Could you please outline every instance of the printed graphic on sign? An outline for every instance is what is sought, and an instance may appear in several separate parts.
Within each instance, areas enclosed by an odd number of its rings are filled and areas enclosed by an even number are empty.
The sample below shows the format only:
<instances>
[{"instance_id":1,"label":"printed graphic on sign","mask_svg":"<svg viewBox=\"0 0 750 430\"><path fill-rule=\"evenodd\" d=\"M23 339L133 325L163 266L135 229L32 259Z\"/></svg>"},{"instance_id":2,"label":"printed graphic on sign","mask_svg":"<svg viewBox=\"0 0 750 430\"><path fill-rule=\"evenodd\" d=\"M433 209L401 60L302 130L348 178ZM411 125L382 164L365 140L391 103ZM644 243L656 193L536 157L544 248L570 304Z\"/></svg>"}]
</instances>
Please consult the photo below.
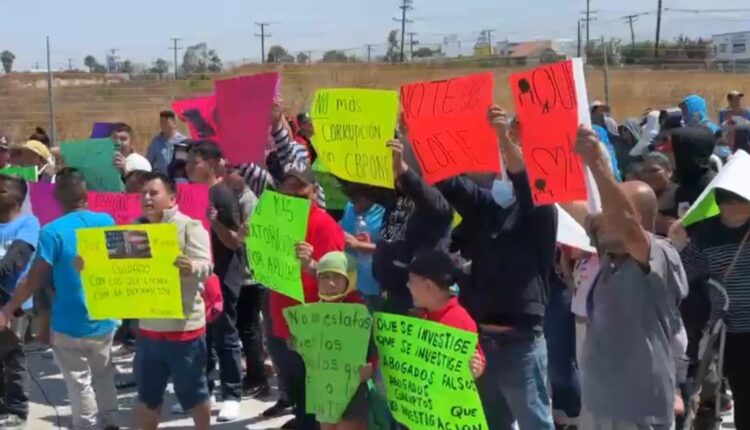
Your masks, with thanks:
<instances>
[{"instance_id":1,"label":"printed graphic on sign","mask_svg":"<svg viewBox=\"0 0 750 430\"><path fill-rule=\"evenodd\" d=\"M493 98L493 76L490 72L446 80L412 83L402 87L400 100L404 119L408 130L408 135L425 179L429 184L464 173L475 172L492 172L496 173L500 171L500 159L497 135L488 122L487 113Z\"/></svg>"},{"instance_id":2,"label":"printed graphic on sign","mask_svg":"<svg viewBox=\"0 0 750 430\"><path fill-rule=\"evenodd\" d=\"M576 59L542 66L529 71L511 75L510 80L517 116L520 123L520 135L534 201L537 205L568 202L587 199L587 192L584 167L574 148L578 125L583 124L590 125L583 69L580 59Z\"/></svg>"},{"instance_id":3,"label":"printed graphic on sign","mask_svg":"<svg viewBox=\"0 0 750 430\"><path fill-rule=\"evenodd\" d=\"M190 135L192 139L206 139L218 142L219 136L216 115L216 98L214 94L209 95L174 101L171 106L179 118L188 125Z\"/></svg>"}]
</instances>

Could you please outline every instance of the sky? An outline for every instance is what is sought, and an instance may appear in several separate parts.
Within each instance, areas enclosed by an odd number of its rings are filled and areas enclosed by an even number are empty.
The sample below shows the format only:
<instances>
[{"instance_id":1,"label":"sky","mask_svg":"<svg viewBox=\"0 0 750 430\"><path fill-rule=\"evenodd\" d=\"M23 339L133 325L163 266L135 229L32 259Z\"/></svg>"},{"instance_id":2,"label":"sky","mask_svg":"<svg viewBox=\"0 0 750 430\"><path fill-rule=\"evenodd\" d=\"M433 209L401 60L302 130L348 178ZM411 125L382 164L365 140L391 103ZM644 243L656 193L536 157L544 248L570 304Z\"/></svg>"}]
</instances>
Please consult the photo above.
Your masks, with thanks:
<instances>
[{"instance_id":1,"label":"sky","mask_svg":"<svg viewBox=\"0 0 750 430\"><path fill-rule=\"evenodd\" d=\"M28 70L46 61L45 37L50 35L52 50L51 60L53 69L67 68L70 57L73 67L83 68L83 58L91 53L103 64L110 49L115 49L119 58L149 64L160 57L172 62L171 37L181 38L180 47L205 41L225 62L258 61L261 57L260 39L253 35L260 31L255 22L269 22L266 48L279 43L291 52L310 51L318 58L328 49L347 49L350 55L365 56L364 44L379 44L373 54L384 54L387 33L401 26L393 18L400 17L399 0L129 0L122 2L83 0L0 0L3 20L0 30L0 50L11 50L16 56L16 70ZM494 40L518 41L555 38L576 39L576 22L585 6L585 0L525 0L514 3L508 0L414 0L407 31L413 31L421 44L440 43L447 35L456 34L459 40L472 45L481 29L492 29ZM748 9L742 12L722 13L680 13L666 10L663 21L663 38L673 38L680 34L699 36L735 31L750 30L750 3L744 0L663 0L664 8L701 9ZM630 38L629 27L621 17L630 14L655 11L657 0L590 0L597 20L591 23L591 38ZM636 40L653 39L655 30L655 13L639 17L635 25Z\"/></svg>"}]
</instances>

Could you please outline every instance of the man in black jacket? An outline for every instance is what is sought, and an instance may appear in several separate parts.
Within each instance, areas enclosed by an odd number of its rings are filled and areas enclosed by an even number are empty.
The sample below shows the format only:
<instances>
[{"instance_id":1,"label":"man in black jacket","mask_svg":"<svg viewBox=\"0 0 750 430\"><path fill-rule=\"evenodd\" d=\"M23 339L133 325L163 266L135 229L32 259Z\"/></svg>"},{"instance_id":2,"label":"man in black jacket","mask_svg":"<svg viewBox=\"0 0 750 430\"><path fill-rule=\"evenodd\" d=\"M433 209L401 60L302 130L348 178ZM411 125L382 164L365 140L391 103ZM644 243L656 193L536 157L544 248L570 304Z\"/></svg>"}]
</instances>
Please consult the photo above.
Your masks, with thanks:
<instances>
[{"instance_id":1,"label":"man in black jacket","mask_svg":"<svg viewBox=\"0 0 750 430\"><path fill-rule=\"evenodd\" d=\"M491 190L482 187L465 177L455 177L438 183L437 187L463 218L465 224L474 228L473 237L472 269L468 285L461 289L460 300L479 326L481 344L487 359L486 370L478 385L490 429L510 429L513 421L517 421L521 430L554 430L546 381L547 353L542 328L548 293L548 275L553 266L556 242L557 214L554 206L534 206L520 146L512 142L508 134L508 118L502 109L494 107L489 110L489 118L500 139L500 147L508 173L509 181L496 180Z\"/></svg>"}]
</instances>

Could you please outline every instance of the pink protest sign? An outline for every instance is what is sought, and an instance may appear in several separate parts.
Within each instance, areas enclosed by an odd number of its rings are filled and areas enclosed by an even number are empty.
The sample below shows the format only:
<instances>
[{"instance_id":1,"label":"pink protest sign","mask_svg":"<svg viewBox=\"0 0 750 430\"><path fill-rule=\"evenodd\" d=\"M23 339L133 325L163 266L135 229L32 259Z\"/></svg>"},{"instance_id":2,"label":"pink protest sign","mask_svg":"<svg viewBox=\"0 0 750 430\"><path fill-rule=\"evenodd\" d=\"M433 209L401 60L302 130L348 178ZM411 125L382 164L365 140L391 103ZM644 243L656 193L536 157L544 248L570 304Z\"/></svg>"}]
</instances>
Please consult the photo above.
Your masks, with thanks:
<instances>
[{"instance_id":1,"label":"pink protest sign","mask_svg":"<svg viewBox=\"0 0 750 430\"><path fill-rule=\"evenodd\" d=\"M221 128L221 139L220 143L226 159L232 164L238 164L250 162L260 163L264 161L264 151L269 132L270 115L279 80L279 74L274 72L215 81L216 104L218 115L218 123Z\"/></svg>"},{"instance_id":2,"label":"pink protest sign","mask_svg":"<svg viewBox=\"0 0 750 430\"><path fill-rule=\"evenodd\" d=\"M29 183L29 195L31 203L32 213L38 218L41 225L45 225L63 215L63 209L54 197L54 191L55 185L50 183L40 183Z\"/></svg>"},{"instance_id":3,"label":"pink protest sign","mask_svg":"<svg viewBox=\"0 0 750 430\"><path fill-rule=\"evenodd\" d=\"M209 139L218 142L219 138L219 132L216 121L216 98L213 94L209 95L174 101L171 106L180 119L188 125L192 139Z\"/></svg>"},{"instance_id":4,"label":"pink protest sign","mask_svg":"<svg viewBox=\"0 0 750 430\"><path fill-rule=\"evenodd\" d=\"M107 213L113 217L117 225L125 225L134 223L141 215L141 196L136 193L93 192L88 192L88 206L91 211Z\"/></svg>"},{"instance_id":5,"label":"pink protest sign","mask_svg":"<svg viewBox=\"0 0 750 430\"><path fill-rule=\"evenodd\" d=\"M208 186L201 184L192 184L182 183L178 185L177 201L180 212L194 219L201 221L206 230L210 232L210 224L207 217L207 213L209 205L209 199Z\"/></svg>"}]
</instances>

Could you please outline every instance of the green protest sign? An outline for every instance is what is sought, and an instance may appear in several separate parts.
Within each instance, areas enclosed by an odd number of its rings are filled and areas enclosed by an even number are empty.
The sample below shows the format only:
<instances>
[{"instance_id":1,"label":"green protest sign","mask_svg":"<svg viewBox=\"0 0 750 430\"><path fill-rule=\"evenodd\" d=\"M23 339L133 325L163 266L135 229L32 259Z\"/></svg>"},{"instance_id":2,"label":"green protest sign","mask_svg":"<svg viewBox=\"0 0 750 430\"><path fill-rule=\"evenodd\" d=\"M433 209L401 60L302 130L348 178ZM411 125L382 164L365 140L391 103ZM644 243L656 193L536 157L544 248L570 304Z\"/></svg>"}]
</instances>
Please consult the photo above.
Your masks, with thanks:
<instances>
[{"instance_id":1,"label":"green protest sign","mask_svg":"<svg viewBox=\"0 0 750 430\"><path fill-rule=\"evenodd\" d=\"M396 420L411 430L457 429L462 428L484 430L488 428L480 399L468 363L476 350L477 334L464 331L426 320L376 312L374 337L380 359L380 366L384 379L389 407Z\"/></svg>"},{"instance_id":2,"label":"green protest sign","mask_svg":"<svg viewBox=\"0 0 750 430\"><path fill-rule=\"evenodd\" d=\"M296 257L296 244L305 240L310 207L310 200L292 197L266 190L262 195L249 221L249 234L245 242L249 265L256 281L270 289L300 302L304 302L304 292L302 284L300 264Z\"/></svg>"},{"instance_id":3,"label":"green protest sign","mask_svg":"<svg viewBox=\"0 0 750 430\"><path fill-rule=\"evenodd\" d=\"M359 304L329 303L316 303L294 306L283 311L293 337L295 348L304 360L307 374L306 391L306 411L310 414L314 414L320 423L338 423L361 384L360 369L366 362L372 326L372 319L365 305Z\"/></svg>"},{"instance_id":4,"label":"green protest sign","mask_svg":"<svg viewBox=\"0 0 750 430\"><path fill-rule=\"evenodd\" d=\"M36 167L32 166L23 167L21 166L13 166L0 169L0 173L12 176L16 176L21 178L29 182L37 182L37 172Z\"/></svg>"},{"instance_id":5,"label":"green protest sign","mask_svg":"<svg viewBox=\"0 0 750 430\"><path fill-rule=\"evenodd\" d=\"M312 167L315 172L319 184L323 187L325 198L326 208L330 210L343 210L345 207L349 199L343 192L343 188L340 182L328 169L322 162L320 159L317 159Z\"/></svg>"},{"instance_id":6,"label":"green protest sign","mask_svg":"<svg viewBox=\"0 0 750 430\"><path fill-rule=\"evenodd\" d=\"M65 141L60 144L61 153L64 160L65 166L79 169L85 177L87 186L89 191L98 191L119 192L123 190L123 185L118 171L113 165L113 161L115 149L113 140L108 138L92 139L80 141Z\"/></svg>"}]
</instances>

